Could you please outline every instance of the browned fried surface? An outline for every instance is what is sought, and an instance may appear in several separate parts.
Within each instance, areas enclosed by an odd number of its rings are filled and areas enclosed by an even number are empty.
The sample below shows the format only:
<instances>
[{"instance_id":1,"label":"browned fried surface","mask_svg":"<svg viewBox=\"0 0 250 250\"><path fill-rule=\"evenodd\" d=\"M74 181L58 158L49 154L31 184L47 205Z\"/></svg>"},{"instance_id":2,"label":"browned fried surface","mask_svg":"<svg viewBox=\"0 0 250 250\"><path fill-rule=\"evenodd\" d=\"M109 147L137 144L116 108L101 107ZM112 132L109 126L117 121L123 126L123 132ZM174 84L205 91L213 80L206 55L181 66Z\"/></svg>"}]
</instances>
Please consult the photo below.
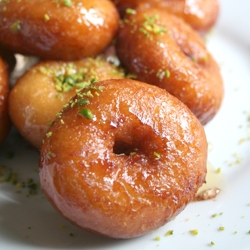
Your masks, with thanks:
<instances>
[{"instance_id":1,"label":"browned fried surface","mask_svg":"<svg viewBox=\"0 0 250 250\"><path fill-rule=\"evenodd\" d=\"M130 238L144 234L163 225L183 210L188 203L192 201L198 189L205 180L206 170L207 143L203 128L196 118L183 103L160 88L131 80L109 80L100 82L95 86L103 86L103 91L91 89L94 98L89 98L90 103L85 106L78 105L83 96L72 100L70 105L63 112L50 128L41 150L40 167L40 177L41 185L47 197L55 207L67 218L81 227L113 238ZM86 107L92 114L92 119L88 119L78 113ZM88 93L86 89L80 93Z\"/></svg>"},{"instance_id":2,"label":"browned fried surface","mask_svg":"<svg viewBox=\"0 0 250 250\"><path fill-rule=\"evenodd\" d=\"M73 6L66 6L63 2L47 0L18 1L14 0L0 2L0 44L4 45L11 50L24 54L32 55L47 59L76 60L88 56L94 56L103 51L112 40L118 26L118 13L114 5L109 0L87 0L71 1Z\"/></svg>"},{"instance_id":3,"label":"browned fried surface","mask_svg":"<svg viewBox=\"0 0 250 250\"><path fill-rule=\"evenodd\" d=\"M115 78L122 78L123 74L117 67L107 62L103 58L100 57L96 58L88 58L72 62L54 61L41 61L30 69L22 76L19 79L10 92L9 103L9 112L12 122L24 138L37 148L40 148L43 139L49 126L63 107L75 94L81 85L77 88L77 84L90 81L92 79L96 79L101 80ZM64 82L78 76L82 78L77 81L76 85L68 85ZM59 80L60 76L63 79Z\"/></svg>"},{"instance_id":4,"label":"browned fried surface","mask_svg":"<svg viewBox=\"0 0 250 250\"><path fill-rule=\"evenodd\" d=\"M220 106L223 96L223 85L219 67L212 56L207 50L205 45L200 35L180 19L157 9L145 9L126 16L118 32L116 48L119 57L124 66L128 71L137 75L137 79L163 88L186 104L197 117L204 124L213 118Z\"/></svg>"}]
</instances>

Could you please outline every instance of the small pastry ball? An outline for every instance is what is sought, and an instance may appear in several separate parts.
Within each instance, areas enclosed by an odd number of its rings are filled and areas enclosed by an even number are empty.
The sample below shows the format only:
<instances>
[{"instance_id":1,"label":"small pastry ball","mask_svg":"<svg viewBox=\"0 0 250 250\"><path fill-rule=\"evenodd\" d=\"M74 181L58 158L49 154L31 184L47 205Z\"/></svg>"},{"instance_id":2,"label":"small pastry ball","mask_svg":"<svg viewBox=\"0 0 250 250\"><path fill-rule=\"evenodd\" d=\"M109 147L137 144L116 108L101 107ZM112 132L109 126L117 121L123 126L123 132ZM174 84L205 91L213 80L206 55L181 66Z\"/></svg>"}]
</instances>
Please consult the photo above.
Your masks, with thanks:
<instances>
[{"instance_id":1,"label":"small pastry ball","mask_svg":"<svg viewBox=\"0 0 250 250\"><path fill-rule=\"evenodd\" d=\"M101 53L112 41L117 30L119 21L119 15L117 9L111 1L107 0L81 0L61 1L43 0L21 1L12 0L8 1L0 1L0 44L17 53L35 56L45 59L54 60L76 60L91 56L95 56Z\"/></svg>"},{"instance_id":2,"label":"small pastry ball","mask_svg":"<svg viewBox=\"0 0 250 250\"><path fill-rule=\"evenodd\" d=\"M3 61L1 57L0 58L0 145L5 139L10 129L11 125L8 113L8 103L9 91L10 87L9 84L8 69L7 64Z\"/></svg>"},{"instance_id":3,"label":"small pastry ball","mask_svg":"<svg viewBox=\"0 0 250 250\"><path fill-rule=\"evenodd\" d=\"M99 82L91 85L77 94L68 104L49 129L41 149L39 174L41 186L47 198L56 209L67 219L84 229L113 238L131 238L145 234L165 224L179 214L194 197L199 187L204 183L206 174L207 142L203 127L197 119L184 104L164 90L152 85L129 79L112 79Z\"/></svg>"},{"instance_id":4,"label":"small pastry ball","mask_svg":"<svg viewBox=\"0 0 250 250\"><path fill-rule=\"evenodd\" d=\"M63 107L75 94L81 88L90 81L102 80L112 78L120 78L124 77L123 71L112 64L107 62L101 57L95 58L88 58L81 60L72 62L52 61L42 61L32 67L22 76L19 79L12 89L9 98L9 111L10 117L13 123L22 136L34 146L39 149L43 139L49 126Z\"/></svg>"},{"instance_id":5,"label":"small pastry ball","mask_svg":"<svg viewBox=\"0 0 250 250\"><path fill-rule=\"evenodd\" d=\"M141 11L139 10L127 15L122 22L119 30L117 36L116 44L117 54L124 67L131 73L137 75L137 79L157 86L163 88L186 104L198 118L202 124L206 124L214 117L221 105L224 93L224 88L219 66L207 49L201 36L181 19L173 15L168 14L161 10L152 8Z\"/></svg>"}]
</instances>

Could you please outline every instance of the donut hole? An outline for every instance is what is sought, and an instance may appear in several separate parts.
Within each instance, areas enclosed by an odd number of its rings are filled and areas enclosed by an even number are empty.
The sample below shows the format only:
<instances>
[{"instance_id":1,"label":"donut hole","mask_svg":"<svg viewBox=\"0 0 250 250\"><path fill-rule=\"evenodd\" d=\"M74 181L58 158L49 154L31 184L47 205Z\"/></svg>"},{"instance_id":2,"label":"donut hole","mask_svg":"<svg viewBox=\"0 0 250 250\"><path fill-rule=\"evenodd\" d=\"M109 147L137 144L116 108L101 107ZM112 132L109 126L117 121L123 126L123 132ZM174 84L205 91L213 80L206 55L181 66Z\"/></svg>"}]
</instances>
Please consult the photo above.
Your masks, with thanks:
<instances>
[{"instance_id":1,"label":"donut hole","mask_svg":"<svg viewBox=\"0 0 250 250\"><path fill-rule=\"evenodd\" d=\"M161 140L157 136L154 130L149 126L142 124L141 123L139 127L137 123L135 126L127 127L122 129L116 134L114 142L113 151L116 155L120 155L133 156L137 155L145 159L155 159L154 152L158 152L162 151L161 148Z\"/></svg>"},{"instance_id":2,"label":"donut hole","mask_svg":"<svg viewBox=\"0 0 250 250\"><path fill-rule=\"evenodd\" d=\"M130 155L137 151L137 148L131 144L128 143L124 141L117 140L114 144L113 151L116 155L121 155L121 154L129 156Z\"/></svg>"}]
</instances>

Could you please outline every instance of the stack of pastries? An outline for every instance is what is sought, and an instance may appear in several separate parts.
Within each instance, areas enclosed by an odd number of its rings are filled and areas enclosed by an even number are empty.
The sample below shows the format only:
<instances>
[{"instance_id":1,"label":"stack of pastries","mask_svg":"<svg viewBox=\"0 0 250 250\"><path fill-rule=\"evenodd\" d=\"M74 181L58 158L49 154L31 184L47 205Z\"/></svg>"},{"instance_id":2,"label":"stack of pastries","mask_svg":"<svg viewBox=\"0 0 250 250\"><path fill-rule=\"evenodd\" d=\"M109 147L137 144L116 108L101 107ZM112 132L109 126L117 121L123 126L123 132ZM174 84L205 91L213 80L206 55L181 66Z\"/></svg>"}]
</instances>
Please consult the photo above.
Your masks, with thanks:
<instances>
[{"instance_id":1,"label":"stack of pastries","mask_svg":"<svg viewBox=\"0 0 250 250\"><path fill-rule=\"evenodd\" d=\"M203 126L215 116L220 107L223 97L223 84L219 66L207 49L203 37L215 24L219 11L219 4L217 0L197 0L193 1L177 0L115 0L21 1L10 0L0 2L0 144L4 141L12 124L27 141L40 151L39 166L39 174L41 187L48 200L64 217L85 230L115 238L133 238L147 233L165 224L181 212L194 198L198 190L206 180L207 141ZM17 55L37 57L38 62L26 70L11 87L8 83Z\"/></svg>"}]
</instances>

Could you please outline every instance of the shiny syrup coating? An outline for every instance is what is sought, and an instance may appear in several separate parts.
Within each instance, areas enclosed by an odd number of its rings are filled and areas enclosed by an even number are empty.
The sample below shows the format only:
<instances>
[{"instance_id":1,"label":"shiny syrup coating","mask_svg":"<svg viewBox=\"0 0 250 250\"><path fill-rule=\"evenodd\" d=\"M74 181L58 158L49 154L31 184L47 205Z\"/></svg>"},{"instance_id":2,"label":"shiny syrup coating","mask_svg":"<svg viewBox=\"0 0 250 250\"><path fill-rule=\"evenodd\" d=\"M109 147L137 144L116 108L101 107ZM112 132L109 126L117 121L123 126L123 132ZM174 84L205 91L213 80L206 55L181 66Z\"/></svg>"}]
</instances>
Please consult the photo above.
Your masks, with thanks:
<instances>
[{"instance_id":1,"label":"shiny syrup coating","mask_svg":"<svg viewBox=\"0 0 250 250\"><path fill-rule=\"evenodd\" d=\"M63 1L40 0L24 1L9 0L11 1L0 1L0 44L13 51L18 53L37 56L45 59L60 60L74 60L89 56L95 56L102 52L111 42L117 30L119 17L118 12L113 3L107 0L73 0L68 2L73 4L69 6Z\"/></svg>"},{"instance_id":2,"label":"shiny syrup coating","mask_svg":"<svg viewBox=\"0 0 250 250\"><path fill-rule=\"evenodd\" d=\"M217 112L222 102L224 91L223 83L219 66L207 49L200 35L179 18L158 9L145 9L142 11L136 11L136 13L126 16L118 31L116 47L118 56L124 66L131 73L137 75L137 79L163 88L186 104L204 125L212 119Z\"/></svg>"},{"instance_id":3,"label":"shiny syrup coating","mask_svg":"<svg viewBox=\"0 0 250 250\"><path fill-rule=\"evenodd\" d=\"M7 135L10 129L11 125L8 113L8 102L9 90L10 88L8 78L9 80L8 73L8 68L6 63L0 57L0 144L3 142Z\"/></svg>"},{"instance_id":4,"label":"shiny syrup coating","mask_svg":"<svg viewBox=\"0 0 250 250\"><path fill-rule=\"evenodd\" d=\"M86 106L80 106L76 103L82 98L73 98L70 104L55 121L48 131L46 139L41 149L39 174L41 186L47 198L60 213L72 222L87 230L114 238L130 238L142 235L163 225L179 214L194 197L199 187L204 183L206 174L207 142L203 127L197 119L185 105L162 89L145 83L128 79L115 79L98 82L96 86L102 86L102 91L92 91L94 96ZM88 119L78 112L85 108L92 112L92 119ZM89 89L81 91L85 94Z\"/></svg>"},{"instance_id":5,"label":"shiny syrup coating","mask_svg":"<svg viewBox=\"0 0 250 250\"><path fill-rule=\"evenodd\" d=\"M158 8L167 12L175 15L181 18L191 26L195 29L200 32L206 32L214 26L218 18L220 8L218 0L113 0L117 7L123 16L127 8Z\"/></svg>"},{"instance_id":6,"label":"shiny syrup coating","mask_svg":"<svg viewBox=\"0 0 250 250\"><path fill-rule=\"evenodd\" d=\"M49 126L63 107L76 93L81 88L76 85L69 88L69 90L62 90L58 89L57 80L62 76L64 77L58 82L61 83L70 78L76 77L77 74L82 78L76 83L89 81L92 79L96 79L100 80L116 78L123 78L124 76L123 71L112 64L106 61L102 56L94 58L91 57L80 60L70 62L64 61L41 61L32 67L23 75L19 79L11 90L9 97L9 114L13 123L22 136L34 146L39 149L40 148L44 137Z\"/></svg>"}]
</instances>

